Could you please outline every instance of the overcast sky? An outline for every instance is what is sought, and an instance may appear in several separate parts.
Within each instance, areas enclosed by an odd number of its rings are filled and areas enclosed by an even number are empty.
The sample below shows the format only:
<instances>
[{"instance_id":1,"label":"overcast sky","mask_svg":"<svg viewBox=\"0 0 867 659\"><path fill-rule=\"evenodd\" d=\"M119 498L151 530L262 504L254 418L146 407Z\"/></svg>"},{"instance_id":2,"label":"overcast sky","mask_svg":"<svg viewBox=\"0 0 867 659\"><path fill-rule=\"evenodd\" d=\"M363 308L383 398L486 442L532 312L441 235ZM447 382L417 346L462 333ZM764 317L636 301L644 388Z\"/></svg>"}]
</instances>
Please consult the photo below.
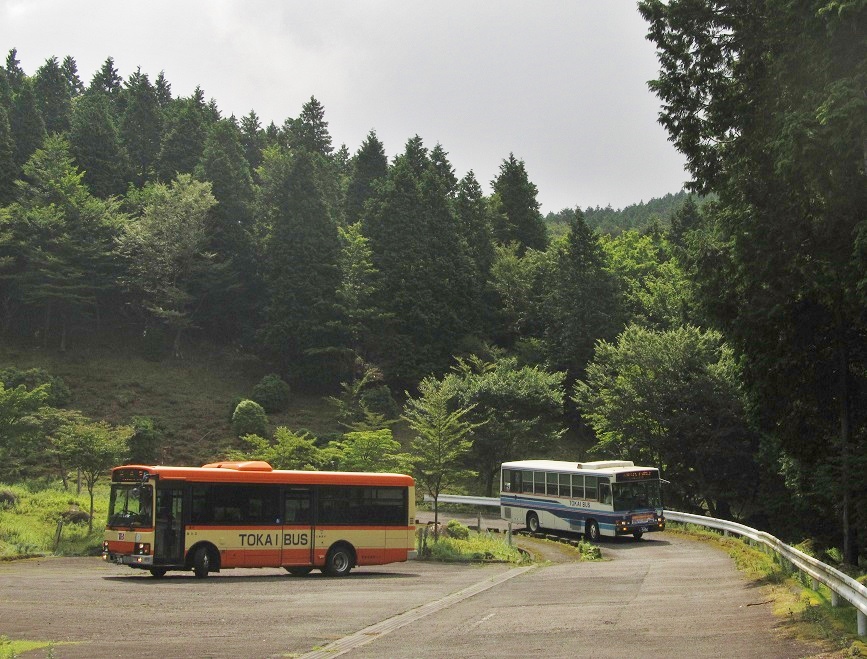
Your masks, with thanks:
<instances>
[{"instance_id":1,"label":"overcast sky","mask_svg":"<svg viewBox=\"0 0 867 659\"><path fill-rule=\"evenodd\" d=\"M681 158L658 123L659 101L646 87L658 70L653 45L645 39L646 27L632 0L439 0L424 2L409 0L149 0L145 2L90 0L0 0L0 46L3 56L14 46L24 71L32 75L47 57L72 55L85 85L109 55L125 79L139 66L153 80L163 70L175 96L187 96L200 84L207 99L214 98L223 114L241 117L254 109L265 125L299 115L302 105L313 95L323 104L335 148L345 143L353 154L373 128L390 158L402 151L407 139L418 134L429 148L440 142L448 154L459 178L472 169L486 191L509 152L525 162L530 180L537 185L543 213L576 206L624 206L679 191L687 177Z\"/></svg>"}]
</instances>

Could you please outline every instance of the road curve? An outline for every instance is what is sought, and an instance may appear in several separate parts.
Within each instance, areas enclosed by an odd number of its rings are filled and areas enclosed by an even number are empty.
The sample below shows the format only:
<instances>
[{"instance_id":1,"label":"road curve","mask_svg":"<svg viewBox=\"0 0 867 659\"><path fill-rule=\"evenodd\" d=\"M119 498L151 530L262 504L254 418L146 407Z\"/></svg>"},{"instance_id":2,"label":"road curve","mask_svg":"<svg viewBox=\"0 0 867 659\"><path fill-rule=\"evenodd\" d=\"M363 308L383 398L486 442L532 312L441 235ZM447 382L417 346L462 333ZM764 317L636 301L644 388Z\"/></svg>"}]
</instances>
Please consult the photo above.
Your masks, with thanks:
<instances>
[{"instance_id":1,"label":"road curve","mask_svg":"<svg viewBox=\"0 0 867 659\"><path fill-rule=\"evenodd\" d=\"M735 569L730 558L719 549L672 534L647 535L645 540L621 539L600 543L607 561L588 563L559 563L531 571L429 617L418 627L400 629L344 656L351 657L414 657L443 658L477 656L516 657L620 657L641 654L652 657L759 657L763 659L805 657L818 653L820 649L787 638L779 629L780 621L770 613L763 590L750 584Z\"/></svg>"}]
</instances>

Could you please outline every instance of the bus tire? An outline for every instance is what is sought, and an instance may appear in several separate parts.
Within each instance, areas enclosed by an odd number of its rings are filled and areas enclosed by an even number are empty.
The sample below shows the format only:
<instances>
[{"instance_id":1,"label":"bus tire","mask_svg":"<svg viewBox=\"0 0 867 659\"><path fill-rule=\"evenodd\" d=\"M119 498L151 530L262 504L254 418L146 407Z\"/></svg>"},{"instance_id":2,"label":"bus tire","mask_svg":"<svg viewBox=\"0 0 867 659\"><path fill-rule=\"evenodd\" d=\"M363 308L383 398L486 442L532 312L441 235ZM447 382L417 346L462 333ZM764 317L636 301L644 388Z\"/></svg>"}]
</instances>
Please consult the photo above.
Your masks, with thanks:
<instances>
[{"instance_id":1,"label":"bus tire","mask_svg":"<svg viewBox=\"0 0 867 659\"><path fill-rule=\"evenodd\" d=\"M342 544L331 548L327 556L324 572L329 576L339 577L348 575L353 565L354 559L353 552L349 546Z\"/></svg>"},{"instance_id":2,"label":"bus tire","mask_svg":"<svg viewBox=\"0 0 867 659\"><path fill-rule=\"evenodd\" d=\"M639 531L633 532L633 536L636 541L641 540L642 536L643 536L643 532Z\"/></svg>"},{"instance_id":3,"label":"bus tire","mask_svg":"<svg viewBox=\"0 0 867 659\"><path fill-rule=\"evenodd\" d=\"M167 570L166 568L150 568L149 573L155 578L161 578L166 575Z\"/></svg>"},{"instance_id":4,"label":"bus tire","mask_svg":"<svg viewBox=\"0 0 867 659\"><path fill-rule=\"evenodd\" d=\"M584 534L586 539L592 542L597 542L600 537L600 532L598 524L595 520L590 519L585 522L585 530Z\"/></svg>"},{"instance_id":5,"label":"bus tire","mask_svg":"<svg viewBox=\"0 0 867 659\"><path fill-rule=\"evenodd\" d=\"M296 567L285 567L286 571L293 576L301 577L309 575L312 570L311 567L298 566Z\"/></svg>"},{"instance_id":6,"label":"bus tire","mask_svg":"<svg viewBox=\"0 0 867 659\"><path fill-rule=\"evenodd\" d=\"M526 521L526 525L528 530L533 533L538 533L541 527L537 513L531 511L527 513Z\"/></svg>"},{"instance_id":7,"label":"bus tire","mask_svg":"<svg viewBox=\"0 0 867 659\"><path fill-rule=\"evenodd\" d=\"M194 575L198 578L206 578L212 567L211 555L207 547L203 546L197 549L194 555L193 564Z\"/></svg>"}]
</instances>

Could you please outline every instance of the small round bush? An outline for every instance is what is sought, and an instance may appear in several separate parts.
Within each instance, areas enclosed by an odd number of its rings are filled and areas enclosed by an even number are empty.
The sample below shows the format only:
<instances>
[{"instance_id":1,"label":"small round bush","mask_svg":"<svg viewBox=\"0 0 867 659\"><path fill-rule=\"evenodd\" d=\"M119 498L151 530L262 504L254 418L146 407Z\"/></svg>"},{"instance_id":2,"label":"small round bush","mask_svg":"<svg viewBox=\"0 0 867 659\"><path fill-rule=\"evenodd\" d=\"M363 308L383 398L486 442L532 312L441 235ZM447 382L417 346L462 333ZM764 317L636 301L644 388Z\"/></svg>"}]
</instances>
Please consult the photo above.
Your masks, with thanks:
<instances>
[{"instance_id":1,"label":"small round bush","mask_svg":"<svg viewBox=\"0 0 867 659\"><path fill-rule=\"evenodd\" d=\"M361 396L361 401L369 411L382 415L386 419L397 419L400 415L400 408L394 399L388 386L384 385L379 385L365 390Z\"/></svg>"},{"instance_id":2,"label":"small round bush","mask_svg":"<svg viewBox=\"0 0 867 659\"><path fill-rule=\"evenodd\" d=\"M131 420L135 433L128 439L129 459L130 464L156 464L162 442L162 434L153 419L149 417L136 416Z\"/></svg>"},{"instance_id":3,"label":"small round bush","mask_svg":"<svg viewBox=\"0 0 867 659\"><path fill-rule=\"evenodd\" d=\"M18 498L16 494L10 490L6 489L0 489L0 508L10 508L16 505Z\"/></svg>"},{"instance_id":4,"label":"small round bush","mask_svg":"<svg viewBox=\"0 0 867 659\"><path fill-rule=\"evenodd\" d=\"M448 522L446 528L448 536L456 539L465 540L469 538L469 528L458 521L453 519Z\"/></svg>"},{"instance_id":5,"label":"small round bush","mask_svg":"<svg viewBox=\"0 0 867 659\"><path fill-rule=\"evenodd\" d=\"M251 398L262 406L266 412L277 412L285 410L288 406L291 392L289 384L284 381L277 374L270 374L263 377L258 384L254 387Z\"/></svg>"},{"instance_id":6,"label":"small round bush","mask_svg":"<svg viewBox=\"0 0 867 659\"><path fill-rule=\"evenodd\" d=\"M232 417L232 429L235 434L240 437L245 435L252 434L263 436L267 435L267 416L265 411L261 405L252 400L242 400L237 406Z\"/></svg>"}]
</instances>

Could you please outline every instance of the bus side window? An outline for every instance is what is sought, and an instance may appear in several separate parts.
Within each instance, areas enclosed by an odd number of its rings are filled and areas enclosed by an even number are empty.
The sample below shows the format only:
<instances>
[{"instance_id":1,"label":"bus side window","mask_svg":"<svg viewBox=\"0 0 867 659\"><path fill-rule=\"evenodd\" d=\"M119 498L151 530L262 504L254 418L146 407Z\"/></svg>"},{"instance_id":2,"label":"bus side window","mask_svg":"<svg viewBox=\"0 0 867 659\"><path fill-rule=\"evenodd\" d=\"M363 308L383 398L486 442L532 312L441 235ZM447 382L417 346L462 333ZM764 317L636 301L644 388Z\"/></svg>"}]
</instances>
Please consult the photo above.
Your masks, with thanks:
<instances>
[{"instance_id":1,"label":"bus side window","mask_svg":"<svg viewBox=\"0 0 867 659\"><path fill-rule=\"evenodd\" d=\"M522 471L522 493L534 493L534 479L532 471Z\"/></svg>"},{"instance_id":2,"label":"bus side window","mask_svg":"<svg viewBox=\"0 0 867 659\"><path fill-rule=\"evenodd\" d=\"M510 471L511 478L509 483L511 492L520 492L522 487L521 478L521 471Z\"/></svg>"},{"instance_id":3,"label":"bus side window","mask_svg":"<svg viewBox=\"0 0 867 659\"><path fill-rule=\"evenodd\" d=\"M585 476L585 499L593 500L597 499L597 476Z\"/></svg>"},{"instance_id":4,"label":"bus side window","mask_svg":"<svg viewBox=\"0 0 867 659\"><path fill-rule=\"evenodd\" d=\"M559 497L564 498L571 498L570 474L559 474Z\"/></svg>"},{"instance_id":5,"label":"bus side window","mask_svg":"<svg viewBox=\"0 0 867 659\"><path fill-rule=\"evenodd\" d=\"M572 499L584 499L584 475L572 475Z\"/></svg>"},{"instance_id":6,"label":"bus side window","mask_svg":"<svg viewBox=\"0 0 867 659\"><path fill-rule=\"evenodd\" d=\"M600 503L607 504L611 504L612 500L611 487L609 483L600 480L598 487L598 498Z\"/></svg>"}]
</instances>

